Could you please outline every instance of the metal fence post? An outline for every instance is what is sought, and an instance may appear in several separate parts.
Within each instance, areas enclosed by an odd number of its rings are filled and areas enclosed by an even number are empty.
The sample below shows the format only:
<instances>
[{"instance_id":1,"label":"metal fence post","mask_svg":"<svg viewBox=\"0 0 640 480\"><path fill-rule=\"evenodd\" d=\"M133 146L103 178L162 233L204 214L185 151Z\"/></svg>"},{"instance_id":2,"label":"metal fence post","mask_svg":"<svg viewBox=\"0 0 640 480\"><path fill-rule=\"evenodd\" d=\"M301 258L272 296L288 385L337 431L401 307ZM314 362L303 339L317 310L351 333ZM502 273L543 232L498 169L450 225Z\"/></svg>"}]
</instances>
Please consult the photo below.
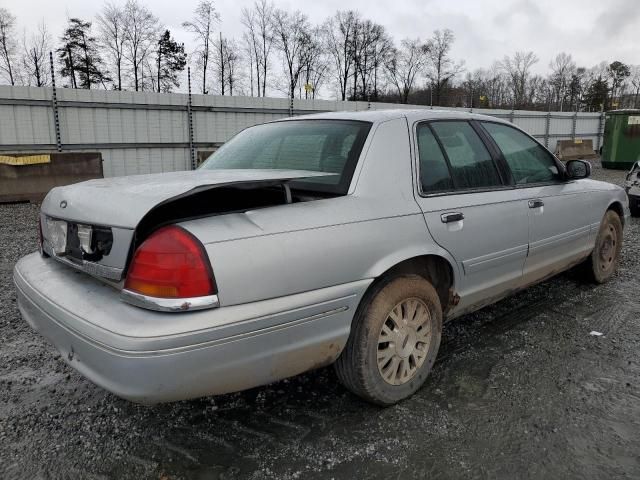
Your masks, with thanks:
<instances>
[{"instance_id":1,"label":"metal fence post","mask_svg":"<svg viewBox=\"0 0 640 480\"><path fill-rule=\"evenodd\" d=\"M56 147L58 152L62 152L62 147L60 127L59 116L56 87L55 80L54 65L52 52L50 52L50 69L52 85L52 106L54 117L54 125L56 140Z\"/></svg>"},{"instance_id":2,"label":"metal fence post","mask_svg":"<svg viewBox=\"0 0 640 480\"><path fill-rule=\"evenodd\" d=\"M192 103L192 95L191 84L190 67L188 67L188 101L187 105L188 123L189 146L191 169L196 170L196 158L194 146L193 122Z\"/></svg>"},{"instance_id":3,"label":"metal fence post","mask_svg":"<svg viewBox=\"0 0 640 480\"><path fill-rule=\"evenodd\" d=\"M551 112L548 112L546 116L545 127L545 148L549 148L550 125L551 116Z\"/></svg>"},{"instance_id":4,"label":"metal fence post","mask_svg":"<svg viewBox=\"0 0 640 480\"><path fill-rule=\"evenodd\" d=\"M602 109L600 112L598 124L597 146L596 150L599 154L603 141L603 133L604 135L603 128L604 113Z\"/></svg>"},{"instance_id":5,"label":"metal fence post","mask_svg":"<svg viewBox=\"0 0 640 480\"><path fill-rule=\"evenodd\" d=\"M572 132L571 136L572 140L575 140L576 136L576 129L577 123L578 113L576 110L572 119Z\"/></svg>"}]
</instances>

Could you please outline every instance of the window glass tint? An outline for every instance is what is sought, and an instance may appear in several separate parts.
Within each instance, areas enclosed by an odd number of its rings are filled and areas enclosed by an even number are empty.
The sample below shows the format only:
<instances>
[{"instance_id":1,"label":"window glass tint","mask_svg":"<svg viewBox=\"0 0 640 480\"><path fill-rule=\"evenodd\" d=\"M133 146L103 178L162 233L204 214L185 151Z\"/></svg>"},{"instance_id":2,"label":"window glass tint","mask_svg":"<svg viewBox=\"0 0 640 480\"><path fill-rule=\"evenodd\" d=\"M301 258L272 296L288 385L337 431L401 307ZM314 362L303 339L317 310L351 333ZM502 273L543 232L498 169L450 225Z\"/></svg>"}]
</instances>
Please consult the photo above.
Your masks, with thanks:
<instances>
[{"instance_id":1,"label":"window glass tint","mask_svg":"<svg viewBox=\"0 0 640 480\"><path fill-rule=\"evenodd\" d=\"M548 152L525 134L509 126L495 123L483 122L484 127L494 140L502 152L510 168L516 184L524 184L559 181L559 172L554 160Z\"/></svg>"},{"instance_id":2,"label":"window glass tint","mask_svg":"<svg viewBox=\"0 0 640 480\"><path fill-rule=\"evenodd\" d=\"M443 146L451 167L451 171L456 188L483 188L502 185L498 171L488 151L469 123L464 121L444 121L442 122L433 122L431 125Z\"/></svg>"},{"instance_id":3,"label":"window glass tint","mask_svg":"<svg viewBox=\"0 0 640 480\"><path fill-rule=\"evenodd\" d=\"M210 156L200 168L205 169L282 169L303 170L335 174L325 177L316 177L292 182L292 186L305 189L339 193L345 193L371 125L365 122L330 120L296 120L259 125L244 130Z\"/></svg>"},{"instance_id":4,"label":"window glass tint","mask_svg":"<svg viewBox=\"0 0 640 480\"><path fill-rule=\"evenodd\" d=\"M422 192L428 193L453 189L453 185L445 158L429 126L425 124L422 124L417 126L417 132L418 148L420 167L419 167Z\"/></svg>"}]
</instances>

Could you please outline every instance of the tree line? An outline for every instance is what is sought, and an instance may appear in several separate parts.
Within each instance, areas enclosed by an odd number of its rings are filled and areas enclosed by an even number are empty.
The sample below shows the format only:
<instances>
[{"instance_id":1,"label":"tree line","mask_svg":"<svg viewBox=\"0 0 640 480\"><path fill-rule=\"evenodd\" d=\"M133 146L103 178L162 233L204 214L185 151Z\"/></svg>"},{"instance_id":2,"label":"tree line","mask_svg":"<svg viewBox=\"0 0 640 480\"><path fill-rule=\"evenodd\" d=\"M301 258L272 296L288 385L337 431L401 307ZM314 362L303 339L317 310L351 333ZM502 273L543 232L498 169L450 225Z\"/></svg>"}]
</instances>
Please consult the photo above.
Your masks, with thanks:
<instances>
[{"instance_id":1,"label":"tree line","mask_svg":"<svg viewBox=\"0 0 640 480\"><path fill-rule=\"evenodd\" d=\"M451 58L455 35L450 29L435 30L428 39L406 38L396 42L383 26L352 10L341 10L316 25L303 12L282 10L268 0L260 0L241 10L242 34L239 38L226 37L221 31L222 19L212 0L202 0L182 26L192 37L194 48L189 53L141 0L128 0L123 4L105 3L94 19L69 18L64 31L55 39L43 21L31 34L18 35L15 16L5 8L0 8L0 79L12 85L48 86L51 82L49 52L53 52L54 69L65 87L74 88L170 92L181 88L187 61L193 70L194 90L204 94L264 96L279 94L292 98L315 98L321 94L342 100L360 100L489 108L569 110L596 110L640 106L640 66L627 65L619 61L603 62L590 68L577 65L570 54L560 53L550 62L547 76L533 73L533 66L540 61L533 51L513 53L495 61L490 68L467 71L464 61Z\"/></svg>"}]
</instances>

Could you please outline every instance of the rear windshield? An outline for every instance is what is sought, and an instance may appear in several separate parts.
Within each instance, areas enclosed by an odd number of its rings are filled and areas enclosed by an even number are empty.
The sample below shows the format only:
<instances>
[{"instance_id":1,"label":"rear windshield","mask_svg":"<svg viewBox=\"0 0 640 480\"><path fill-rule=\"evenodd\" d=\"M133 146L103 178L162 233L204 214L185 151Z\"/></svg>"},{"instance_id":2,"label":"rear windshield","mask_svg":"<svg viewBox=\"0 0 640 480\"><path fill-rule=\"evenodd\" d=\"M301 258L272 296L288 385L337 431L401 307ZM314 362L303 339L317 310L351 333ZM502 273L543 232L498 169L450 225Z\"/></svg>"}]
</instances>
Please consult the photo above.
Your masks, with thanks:
<instances>
[{"instance_id":1,"label":"rear windshield","mask_svg":"<svg viewBox=\"0 0 640 480\"><path fill-rule=\"evenodd\" d=\"M200 168L205 169L288 169L330 173L330 176L291 181L291 187L304 190L331 193L346 194L347 190L368 133L372 123L359 121L327 120L294 120L264 124L248 128L238 134L209 157Z\"/></svg>"}]
</instances>

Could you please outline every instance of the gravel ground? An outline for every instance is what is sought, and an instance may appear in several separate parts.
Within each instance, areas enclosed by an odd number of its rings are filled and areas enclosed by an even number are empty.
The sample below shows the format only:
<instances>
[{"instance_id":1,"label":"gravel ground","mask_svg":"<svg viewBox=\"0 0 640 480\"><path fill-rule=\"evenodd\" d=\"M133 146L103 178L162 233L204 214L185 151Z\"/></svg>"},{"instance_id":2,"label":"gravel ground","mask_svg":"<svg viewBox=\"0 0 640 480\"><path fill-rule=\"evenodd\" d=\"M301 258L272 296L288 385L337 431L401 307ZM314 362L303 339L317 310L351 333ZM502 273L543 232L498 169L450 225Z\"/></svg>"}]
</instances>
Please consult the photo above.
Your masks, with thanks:
<instances>
[{"instance_id":1,"label":"gravel ground","mask_svg":"<svg viewBox=\"0 0 640 480\"><path fill-rule=\"evenodd\" d=\"M148 408L123 401L98 388L67 367L55 350L29 328L19 316L11 271L16 259L36 249L36 205L0 205L0 478L73 478L188 479L281 478L285 479L346 478L640 478L640 254L640 220L634 219L627 225L619 274L603 287L582 283L575 272L569 272L446 325L439 359L425 387L406 402L383 410L359 401L340 386L330 367L264 387L241 393ZM595 168L593 177L621 184L624 173ZM592 329L604 333L602 337L590 336Z\"/></svg>"}]
</instances>

